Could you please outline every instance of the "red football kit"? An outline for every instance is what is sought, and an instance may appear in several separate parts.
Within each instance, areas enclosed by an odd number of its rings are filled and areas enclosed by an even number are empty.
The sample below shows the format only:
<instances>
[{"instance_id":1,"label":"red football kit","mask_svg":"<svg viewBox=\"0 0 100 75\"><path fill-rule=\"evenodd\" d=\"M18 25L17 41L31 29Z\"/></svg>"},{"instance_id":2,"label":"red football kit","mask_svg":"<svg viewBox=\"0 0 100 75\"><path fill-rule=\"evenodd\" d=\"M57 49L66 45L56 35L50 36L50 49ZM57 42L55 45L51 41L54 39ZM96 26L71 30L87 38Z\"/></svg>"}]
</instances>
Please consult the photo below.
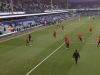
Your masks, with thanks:
<instances>
[{"instance_id":1,"label":"red football kit","mask_svg":"<svg viewBox=\"0 0 100 75\"><path fill-rule=\"evenodd\" d=\"M78 34L78 38L81 38L82 36L82 34Z\"/></svg>"},{"instance_id":2,"label":"red football kit","mask_svg":"<svg viewBox=\"0 0 100 75\"><path fill-rule=\"evenodd\" d=\"M29 43L29 38L26 38L26 42Z\"/></svg>"},{"instance_id":3,"label":"red football kit","mask_svg":"<svg viewBox=\"0 0 100 75\"><path fill-rule=\"evenodd\" d=\"M92 31L92 27L91 26L89 30Z\"/></svg>"},{"instance_id":4,"label":"red football kit","mask_svg":"<svg viewBox=\"0 0 100 75\"><path fill-rule=\"evenodd\" d=\"M65 41L68 40L68 36L64 36L64 39Z\"/></svg>"},{"instance_id":5,"label":"red football kit","mask_svg":"<svg viewBox=\"0 0 100 75\"><path fill-rule=\"evenodd\" d=\"M54 30L53 34L56 34L56 30Z\"/></svg>"}]
</instances>

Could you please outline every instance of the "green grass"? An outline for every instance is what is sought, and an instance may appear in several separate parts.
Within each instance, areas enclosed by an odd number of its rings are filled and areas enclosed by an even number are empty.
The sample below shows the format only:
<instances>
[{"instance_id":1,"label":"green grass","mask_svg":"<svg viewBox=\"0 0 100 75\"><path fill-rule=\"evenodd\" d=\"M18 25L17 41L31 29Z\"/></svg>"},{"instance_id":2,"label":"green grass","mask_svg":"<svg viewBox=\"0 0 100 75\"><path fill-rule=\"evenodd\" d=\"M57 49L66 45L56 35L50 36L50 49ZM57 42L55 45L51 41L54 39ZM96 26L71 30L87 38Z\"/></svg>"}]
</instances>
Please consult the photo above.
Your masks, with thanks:
<instances>
[{"instance_id":1,"label":"green grass","mask_svg":"<svg viewBox=\"0 0 100 75\"><path fill-rule=\"evenodd\" d=\"M42 61L43 61L39 66L32 71L31 71L29 75L100 75L100 47L96 47L98 39L99 35L100 37L99 31L100 33L100 20L99 18L94 20L90 19L87 18L89 17L81 17L81 21L78 20L78 18L70 19L62 22L60 25L63 24L65 25L65 30L64 32L61 28L57 28L57 26L55 25L39 28L40 29L30 31L29 33L32 35L32 40L33 38L34 42L31 42L32 47L25 47L25 38L26 38L28 33L23 34L16 36L14 36L1 40L0 45L0 75L25 75ZM80 54L81 57L80 58L77 65L75 65L75 62L71 60L73 54L76 49L77 49ZM65 43L62 47L62 43L63 45L64 41L63 39L64 35L68 35L69 38L71 43L70 44L70 48L71 49L67 50L66 49ZM84 41L85 42L80 42L77 36L80 33L82 33ZM54 38L53 35L53 30L56 29L57 33L57 38ZM92 34L89 33L89 27L92 26L93 30ZM54 53L48 58L44 61L43 60L50 55L53 51L55 51L55 53ZM56 52L55 50L61 46L61 48L59 48Z\"/></svg>"}]
</instances>

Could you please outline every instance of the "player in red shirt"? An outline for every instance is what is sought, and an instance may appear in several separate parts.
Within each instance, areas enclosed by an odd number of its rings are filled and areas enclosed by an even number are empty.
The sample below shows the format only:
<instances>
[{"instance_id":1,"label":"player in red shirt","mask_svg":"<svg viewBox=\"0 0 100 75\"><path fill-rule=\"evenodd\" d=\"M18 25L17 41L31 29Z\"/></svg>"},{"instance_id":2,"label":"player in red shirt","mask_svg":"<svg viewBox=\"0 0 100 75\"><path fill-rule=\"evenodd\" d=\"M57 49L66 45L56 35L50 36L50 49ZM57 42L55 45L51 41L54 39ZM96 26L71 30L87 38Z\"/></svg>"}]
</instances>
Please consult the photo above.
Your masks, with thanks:
<instances>
[{"instance_id":1,"label":"player in red shirt","mask_svg":"<svg viewBox=\"0 0 100 75\"><path fill-rule=\"evenodd\" d=\"M82 34L78 34L78 39L80 39L80 41L84 41L82 39Z\"/></svg>"},{"instance_id":2,"label":"player in red shirt","mask_svg":"<svg viewBox=\"0 0 100 75\"><path fill-rule=\"evenodd\" d=\"M89 29L90 33L92 33L92 29L91 25Z\"/></svg>"},{"instance_id":3,"label":"player in red shirt","mask_svg":"<svg viewBox=\"0 0 100 75\"><path fill-rule=\"evenodd\" d=\"M54 39L56 36L56 30L53 31Z\"/></svg>"},{"instance_id":4,"label":"player in red shirt","mask_svg":"<svg viewBox=\"0 0 100 75\"><path fill-rule=\"evenodd\" d=\"M29 38L28 36L26 39L26 46L24 47L29 46L29 41L30 43Z\"/></svg>"},{"instance_id":5,"label":"player in red shirt","mask_svg":"<svg viewBox=\"0 0 100 75\"><path fill-rule=\"evenodd\" d=\"M68 38L66 41L66 49L69 49L70 40Z\"/></svg>"},{"instance_id":6,"label":"player in red shirt","mask_svg":"<svg viewBox=\"0 0 100 75\"><path fill-rule=\"evenodd\" d=\"M98 43L97 48L99 46L100 42L100 35L98 39Z\"/></svg>"},{"instance_id":7,"label":"player in red shirt","mask_svg":"<svg viewBox=\"0 0 100 75\"><path fill-rule=\"evenodd\" d=\"M62 25L62 30L64 30L64 25Z\"/></svg>"},{"instance_id":8,"label":"player in red shirt","mask_svg":"<svg viewBox=\"0 0 100 75\"><path fill-rule=\"evenodd\" d=\"M68 40L68 36L66 34L64 37L65 42L66 41Z\"/></svg>"}]
</instances>

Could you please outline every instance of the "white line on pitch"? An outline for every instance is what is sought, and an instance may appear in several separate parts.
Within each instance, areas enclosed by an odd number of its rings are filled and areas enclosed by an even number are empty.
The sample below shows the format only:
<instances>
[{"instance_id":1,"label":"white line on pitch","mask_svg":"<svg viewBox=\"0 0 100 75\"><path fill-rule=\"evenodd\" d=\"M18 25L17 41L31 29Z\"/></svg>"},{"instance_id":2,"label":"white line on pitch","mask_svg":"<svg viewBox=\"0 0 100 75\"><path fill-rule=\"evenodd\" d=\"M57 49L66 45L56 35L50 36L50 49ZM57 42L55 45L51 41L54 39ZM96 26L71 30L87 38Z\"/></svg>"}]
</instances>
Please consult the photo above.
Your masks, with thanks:
<instances>
[{"instance_id":1,"label":"white line on pitch","mask_svg":"<svg viewBox=\"0 0 100 75\"><path fill-rule=\"evenodd\" d=\"M80 43L91 44L98 44L96 43L91 43L79 42L70 42L73 43Z\"/></svg>"},{"instance_id":2,"label":"white line on pitch","mask_svg":"<svg viewBox=\"0 0 100 75\"><path fill-rule=\"evenodd\" d=\"M64 43L61 45L55 50L50 54L43 60L38 64L31 70L25 75L28 75L33 71L46 60L58 50L66 43Z\"/></svg>"}]
</instances>

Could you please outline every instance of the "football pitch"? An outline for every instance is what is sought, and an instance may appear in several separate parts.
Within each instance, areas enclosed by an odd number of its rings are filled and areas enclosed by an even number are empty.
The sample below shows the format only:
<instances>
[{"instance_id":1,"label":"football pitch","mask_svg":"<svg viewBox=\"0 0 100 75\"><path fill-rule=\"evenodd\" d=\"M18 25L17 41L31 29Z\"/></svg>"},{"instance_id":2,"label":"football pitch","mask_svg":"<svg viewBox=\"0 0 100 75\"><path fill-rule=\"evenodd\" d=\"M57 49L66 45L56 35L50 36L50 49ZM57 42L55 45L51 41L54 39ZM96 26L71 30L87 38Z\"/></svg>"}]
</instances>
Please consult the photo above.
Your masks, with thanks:
<instances>
[{"instance_id":1,"label":"football pitch","mask_svg":"<svg viewBox=\"0 0 100 75\"><path fill-rule=\"evenodd\" d=\"M100 75L100 46L97 47L98 39L98 38L100 35L100 17L93 20L92 18L90 19L87 17L80 17L80 22L78 18L73 18L62 22L60 25L64 24L65 28L65 30L60 29L62 28L57 28L57 25L46 26L44 27L38 28L33 30L16 36L12 36L8 38L0 40L0 75ZM74 53L76 49L77 49L80 55L80 57L78 61L78 64L76 65L74 60L72 60L73 53ZM31 34L33 40L34 41L29 43L33 46L25 47L26 42L25 41L25 40L28 34ZM63 38L64 38L64 35L68 35L68 36L70 40L70 49L66 49L66 47L64 43L65 42ZM80 42L80 41L77 36L80 32L84 41L85 42ZM53 36L53 30L56 30L57 32L57 36L55 39ZM91 34L90 35L89 29L91 25L93 29L93 30Z\"/></svg>"}]
</instances>

